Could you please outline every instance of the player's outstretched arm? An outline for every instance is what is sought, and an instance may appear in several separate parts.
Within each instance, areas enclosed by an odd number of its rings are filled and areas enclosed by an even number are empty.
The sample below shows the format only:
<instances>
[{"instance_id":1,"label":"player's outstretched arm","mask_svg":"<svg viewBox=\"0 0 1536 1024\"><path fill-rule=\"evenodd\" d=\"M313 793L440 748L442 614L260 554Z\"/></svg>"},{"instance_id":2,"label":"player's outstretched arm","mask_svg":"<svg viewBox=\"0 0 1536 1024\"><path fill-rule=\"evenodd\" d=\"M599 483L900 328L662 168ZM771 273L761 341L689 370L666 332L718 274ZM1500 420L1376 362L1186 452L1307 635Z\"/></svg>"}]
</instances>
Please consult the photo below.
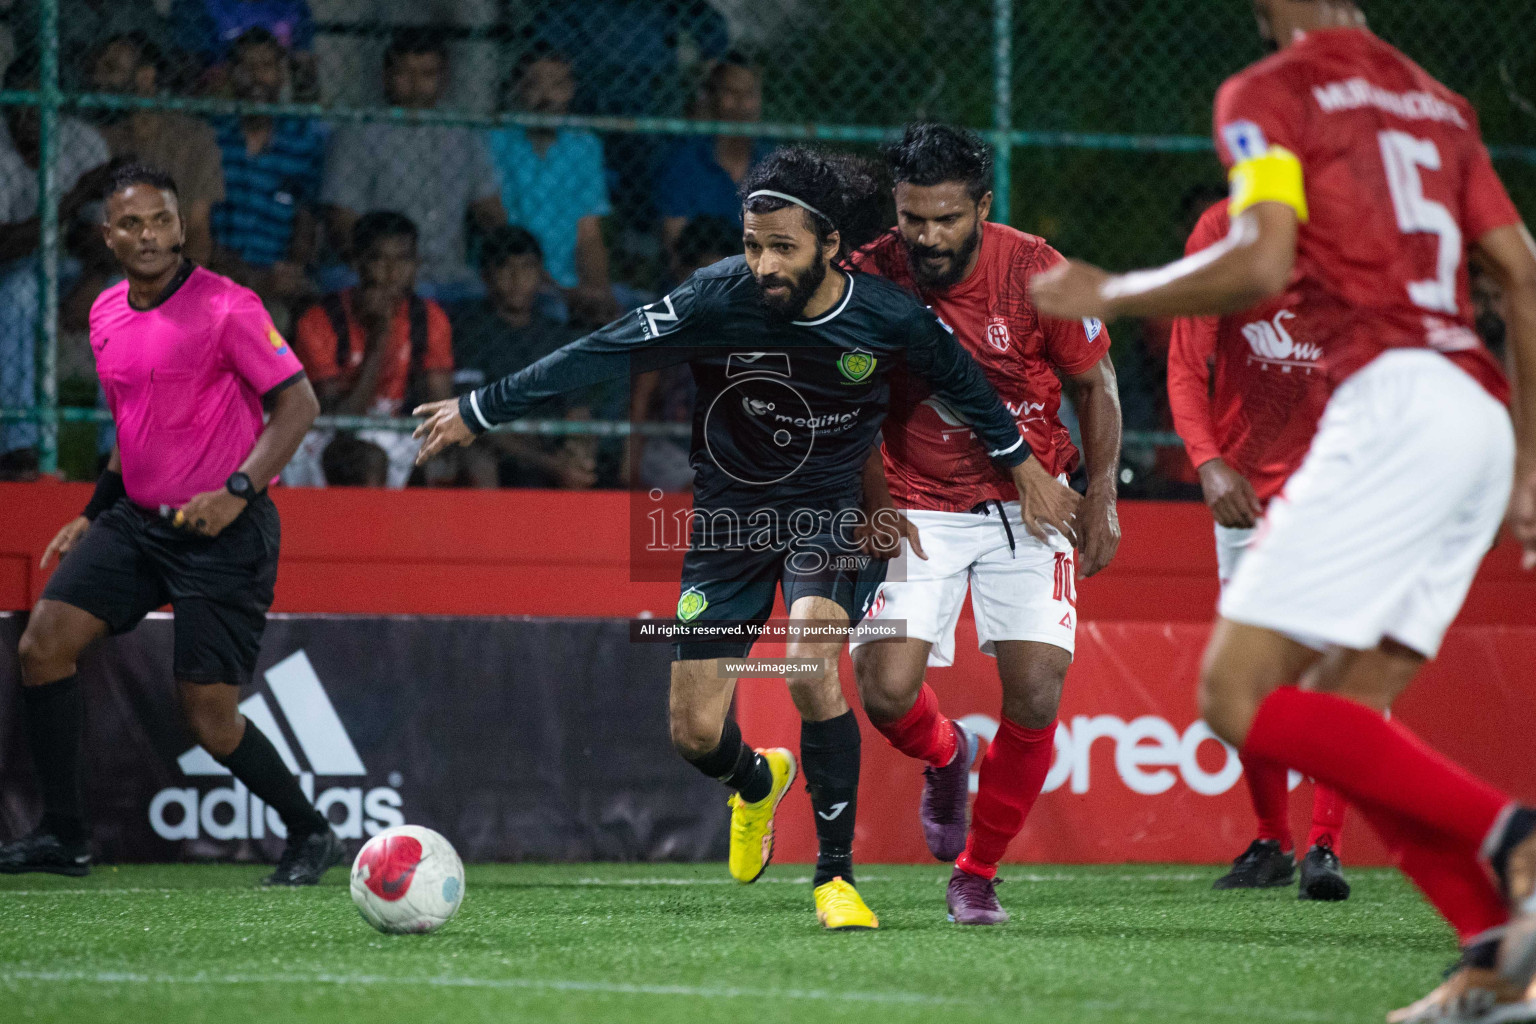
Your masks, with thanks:
<instances>
[{"instance_id":1,"label":"player's outstretched arm","mask_svg":"<svg viewBox=\"0 0 1536 1024\"><path fill-rule=\"evenodd\" d=\"M1087 484L1086 494L1078 510L1078 530L1081 548L1076 568L1079 578L1090 577L1107 566L1116 553L1121 537L1116 505L1122 434L1122 421L1116 374L1110 358L1107 354L1085 372L1067 375L1066 382L1081 423Z\"/></svg>"},{"instance_id":2,"label":"player's outstretched arm","mask_svg":"<svg viewBox=\"0 0 1536 1024\"><path fill-rule=\"evenodd\" d=\"M1122 316L1168 316L1215 315L1241 311L1284 290L1294 265L1299 221L1296 211L1280 202L1259 202L1234 219L1228 236L1217 244L1164 267L1116 275L1079 261L1068 261L1032 278L1031 297L1041 314L1062 319L1093 317L1109 320Z\"/></svg>"},{"instance_id":3,"label":"player's outstretched arm","mask_svg":"<svg viewBox=\"0 0 1536 1024\"><path fill-rule=\"evenodd\" d=\"M1479 238L1476 244L1485 265L1504 290L1508 347L1513 367L1513 407L1517 446L1516 476L1508 519L1511 530L1525 549L1524 568L1536 570L1536 243L1523 223L1495 228Z\"/></svg>"},{"instance_id":4,"label":"player's outstretched arm","mask_svg":"<svg viewBox=\"0 0 1536 1024\"><path fill-rule=\"evenodd\" d=\"M894 505L884 471L881 445L877 443L871 449L862 473L862 486L864 519L856 531L862 551L883 561L899 556L901 539L906 539L913 553L923 560L928 559L921 545L918 528Z\"/></svg>"}]
</instances>

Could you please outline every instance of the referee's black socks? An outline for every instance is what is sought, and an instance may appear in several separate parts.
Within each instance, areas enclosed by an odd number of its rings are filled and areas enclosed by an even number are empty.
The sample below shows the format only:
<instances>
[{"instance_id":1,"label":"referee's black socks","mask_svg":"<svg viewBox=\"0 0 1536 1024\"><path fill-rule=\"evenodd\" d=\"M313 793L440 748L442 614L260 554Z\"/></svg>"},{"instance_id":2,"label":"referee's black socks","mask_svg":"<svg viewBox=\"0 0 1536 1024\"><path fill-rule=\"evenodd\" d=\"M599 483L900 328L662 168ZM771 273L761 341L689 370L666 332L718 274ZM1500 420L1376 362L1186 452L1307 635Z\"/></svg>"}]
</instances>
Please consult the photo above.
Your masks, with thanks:
<instances>
[{"instance_id":1,"label":"referee's black socks","mask_svg":"<svg viewBox=\"0 0 1536 1024\"><path fill-rule=\"evenodd\" d=\"M269 740L248 718L241 741L227 757L217 759L255 795L277 811L283 822L290 839L326 830L330 824L311 804Z\"/></svg>"},{"instance_id":2,"label":"referee's black socks","mask_svg":"<svg viewBox=\"0 0 1536 1024\"><path fill-rule=\"evenodd\" d=\"M861 750L860 730L854 714L851 710L840 716L821 722L802 721L801 762L814 813L819 849L813 884L818 887L837 876L854 885L851 847L853 842Z\"/></svg>"},{"instance_id":3,"label":"referee's black socks","mask_svg":"<svg viewBox=\"0 0 1536 1024\"><path fill-rule=\"evenodd\" d=\"M77 676L72 675L52 683L21 687L26 733L43 797L44 814L41 829L56 836L65 845L77 845L88 840L81 781L81 769L84 723L84 700Z\"/></svg>"},{"instance_id":4,"label":"referee's black socks","mask_svg":"<svg viewBox=\"0 0 1536 1024\"><path fill-rule=\"evenodd\" d=\"M770 795L773 782L771 770L766 760L743 742L738 724L730 717L724 723L720 741L715 749L698 757L684 757L705 775L717 779L738 792L743 800L754 804Z\"/></svg>"}]
</instances>

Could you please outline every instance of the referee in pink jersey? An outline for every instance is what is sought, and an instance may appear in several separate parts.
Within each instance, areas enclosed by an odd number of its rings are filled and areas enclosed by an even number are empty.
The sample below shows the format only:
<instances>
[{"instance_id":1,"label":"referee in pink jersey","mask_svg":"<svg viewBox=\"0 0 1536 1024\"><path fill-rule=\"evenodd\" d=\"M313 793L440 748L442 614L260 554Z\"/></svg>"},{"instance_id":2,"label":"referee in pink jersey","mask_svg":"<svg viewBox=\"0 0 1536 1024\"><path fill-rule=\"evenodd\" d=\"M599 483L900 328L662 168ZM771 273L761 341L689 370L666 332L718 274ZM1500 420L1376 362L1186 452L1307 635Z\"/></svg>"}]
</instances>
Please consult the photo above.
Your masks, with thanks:
<instances>
[{"instance_id":1,"label":"referee in pink jersey","mask_svg":"<svg viewBox=\"0 0 1536 1024\"><path fill-rule=\"evenodd\" d=\"M153 168L128 165L114 174L105 202L104 238L127 277L101 294L90 314L90 339L105 396L116 422L119 442L87 508L57 534L44 553L42 565L61 559L20 640L24 724L43 798L44 817L32 834L0 847L0 873L47 872L76 876L89 873L91 855L81 780L84 698L76 673L79 653L98 638L131 630L151 611L169 602L175 613L174 673L187 722L200 745L283 818L288 846L267 884L311 885L342 856L339 839L307 799L269 740L238 709L240 687L252 678L276 577L281 526L266 487L293 454L320 409L311 384L254 293L181 257L185 229L173 178Z\"/></svg>"}]
</instances>

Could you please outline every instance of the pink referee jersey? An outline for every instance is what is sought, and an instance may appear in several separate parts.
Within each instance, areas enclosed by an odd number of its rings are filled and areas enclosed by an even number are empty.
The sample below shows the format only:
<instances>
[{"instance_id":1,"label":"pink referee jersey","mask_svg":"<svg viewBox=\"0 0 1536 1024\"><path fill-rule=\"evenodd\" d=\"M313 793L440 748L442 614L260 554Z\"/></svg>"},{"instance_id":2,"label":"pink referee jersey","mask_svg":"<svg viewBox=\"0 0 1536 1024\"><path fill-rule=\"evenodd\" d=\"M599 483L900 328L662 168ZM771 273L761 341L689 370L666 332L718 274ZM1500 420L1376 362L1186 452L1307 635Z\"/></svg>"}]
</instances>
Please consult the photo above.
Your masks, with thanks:
<instances>
[{"instance_id":1,"label":"pink referee jersey","mask_svg":"<svg viewBox=\"0 0 1536 1024\"><path fill-rule=\"evenodd\" d=\"M247 457L263 427L262 396L303 373L301 365L253 291L198 266L177 276L155 307L138 311L129 305L127 280L107 289L97 298L90 313L90 340L107 404L115 419L125 487L130 500L143 507L180 506L196 494L221 488Z\"/></svg>"}]
</instances>

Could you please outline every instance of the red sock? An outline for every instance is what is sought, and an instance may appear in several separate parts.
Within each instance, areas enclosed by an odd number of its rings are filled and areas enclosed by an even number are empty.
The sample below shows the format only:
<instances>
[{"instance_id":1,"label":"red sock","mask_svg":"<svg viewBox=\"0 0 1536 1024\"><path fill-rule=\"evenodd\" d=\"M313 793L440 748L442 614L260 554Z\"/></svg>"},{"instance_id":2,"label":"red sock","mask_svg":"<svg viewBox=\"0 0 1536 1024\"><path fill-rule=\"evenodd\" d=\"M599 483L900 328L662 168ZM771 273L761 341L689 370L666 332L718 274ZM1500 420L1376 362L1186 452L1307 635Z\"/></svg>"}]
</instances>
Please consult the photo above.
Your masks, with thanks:
<instances>
[{"instance_id":1,"label":"red sock","mask_svg":"<svg viewBox=\"0 0 1536 1024\"><path fill-rule=\"evenodd\" d=\"M1397 859L1401 869L1423 893L1427 899L1455 929L1463 945L1491 929L1506 924L1509 918L1507 905L1474 852L1447 848L1422 827L1367 805L1361 805L1361 813L1378 833Z\"/></svg>"},{"instance_id":2,"label":"red sock","mask_svg":"<svg viewBox=\"0 0 1536 1024\"><path fill-rule=\"evenodd\" d=\"M1255 759L1245 756L1241 759L1251 800L1259 825L1257 839L1279 841L1283 852L1290 852L1293 846L1289 820L1288 769L1277 763Z\"/></svg>"},{"instance_id":3,"label":"red sock","mask_svg":"<svg viewBox=\"0 0 1536 1024\"><path fill-rule=\"evenodd\" d=\"M1009 843L1020 831L1029 812L1039 795L1052 762L1056 722L1043 729L1027 729L1003 718L981 764L978 792L974 802L967 846L956 864L960 869L991 878Z\"/></svg>"},{"instance_id":4,"label":"red sock","mask_svg":"<svg viewBox=\"0 0 1536 1024\"><path fill-rule=\"evenodd\" d=\"M1249 730L1242 754L1287 765L1337 789L1351 804L1370 804L1391 816L1420 824L1423 832L1442 836L1439 845L1475 854L1509 798L1428 747L1399 724L1358 703L1332 695L1281 686L1264 700Z\"/></svg>"},{"instance_id":5,"label":"red sock","mask_svg":"<svg viewBox=\"0 0 1536 1024\"><path fill-rule=\"evenodd\" d=\"M899 751L908 756L938 766L948 764L954 757L958 740L951 721L940 713L937 696L930 686L924 683L912 708L899 720L886 724L874 723L877 730Z\"/></svg>"},{"instance_id":6,"label":"red sock","mask_svg":"<svg viewBox=\"0 0 1536 1024\"><path fill-rule=\"evenodd\" d=\"M1314 792L1312 824L1307 840L1307 848L1325 844L1337 855L1341 855L1342 847L1341 835L1348 802L1337 790L1322 783L1314 783Z\"/></svg>"}]
</instances>

